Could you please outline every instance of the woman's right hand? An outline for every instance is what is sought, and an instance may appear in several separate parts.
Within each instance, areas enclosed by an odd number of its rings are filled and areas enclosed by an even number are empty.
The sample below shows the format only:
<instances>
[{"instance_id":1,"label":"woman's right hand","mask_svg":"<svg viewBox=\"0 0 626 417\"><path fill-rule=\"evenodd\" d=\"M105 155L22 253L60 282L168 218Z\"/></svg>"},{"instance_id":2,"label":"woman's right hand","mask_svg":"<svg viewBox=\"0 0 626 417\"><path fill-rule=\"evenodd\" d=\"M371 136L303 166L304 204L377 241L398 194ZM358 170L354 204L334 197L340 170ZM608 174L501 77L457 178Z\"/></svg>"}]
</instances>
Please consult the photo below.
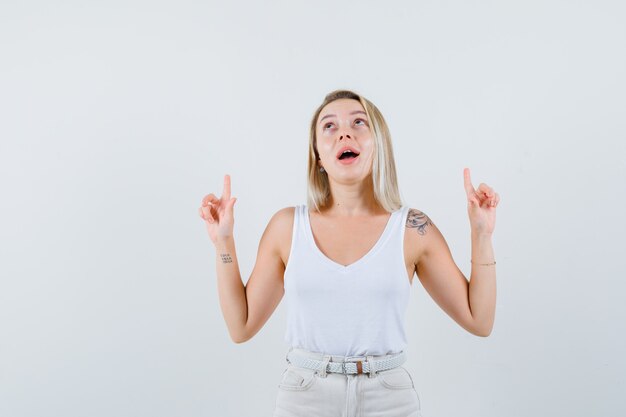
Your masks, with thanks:
<instances>
[{"instance_id":1,"label":"woman's right hand","mask_svg":"<svg viewBox=\"0 0 626 417\"><path fill-rule=\"evenodd\" d=\"M233 208L236 198L231 198L230 176L227 173L224 178L224 186L221 198L219 199L212 193L207 195L203 198L199 212L200 217L204 220L210 238L214 244L232 237L233 233L234 221Z\"/></svg>"}]
</instances>

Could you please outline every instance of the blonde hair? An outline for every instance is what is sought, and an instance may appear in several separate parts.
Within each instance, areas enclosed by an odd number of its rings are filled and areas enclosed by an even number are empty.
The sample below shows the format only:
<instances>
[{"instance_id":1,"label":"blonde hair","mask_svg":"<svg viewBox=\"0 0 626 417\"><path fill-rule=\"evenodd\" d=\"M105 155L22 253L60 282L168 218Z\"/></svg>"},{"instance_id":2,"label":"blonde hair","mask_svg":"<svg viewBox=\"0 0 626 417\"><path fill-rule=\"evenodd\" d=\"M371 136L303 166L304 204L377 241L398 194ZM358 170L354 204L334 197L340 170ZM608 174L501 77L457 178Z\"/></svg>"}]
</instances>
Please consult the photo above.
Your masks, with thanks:
<instances>
[{"instance_id":1,"label":"blonde hair","mask_svg":"<svg viewBox=\"0 0 626 417\"><path fill-rule=\"evenodd\" d=\"M387 124L378 108L371 102L362 96L350 90L335 90L326 95L323 102L315 111L310 126L308 170L307 205L318 211L329 203L330 195L330 187L327 174L320 172L317 162L319 155L317 148L316 128L317 120L323 108L328 104L339 99L351 99L359 101L365 110L374 141L374 149L371 175L374 197L377 203L388 212L392 212L402 207L402 202L399 191L390 133Z\"/></svg>"}]
</instances>

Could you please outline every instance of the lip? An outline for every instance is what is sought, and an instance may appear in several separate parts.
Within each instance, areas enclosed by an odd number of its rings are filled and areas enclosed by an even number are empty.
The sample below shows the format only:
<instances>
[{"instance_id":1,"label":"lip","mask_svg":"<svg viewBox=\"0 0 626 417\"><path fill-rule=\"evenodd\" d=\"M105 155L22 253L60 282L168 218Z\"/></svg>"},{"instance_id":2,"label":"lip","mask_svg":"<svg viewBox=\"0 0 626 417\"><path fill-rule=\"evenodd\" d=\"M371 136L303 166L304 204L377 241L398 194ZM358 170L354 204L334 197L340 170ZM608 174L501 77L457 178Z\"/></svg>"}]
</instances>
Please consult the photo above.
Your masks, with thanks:
<instances>
[{"instance_id":1,"label":"lip","mask_svg":"<svg viewBox=\"0 0 626 417\"><path fill-rule=\"evenodd\" d=\"M357 156L353 158L343 159L337 159L337 161L343 165L349 165L354 163L358 160L359 156Z\"/></svg>"},{"instance_id":2,"label":"lip","mask_svg":"<svg viewBox=\"0 0 626 417\"><path fill-rule=\"evenodd\" d=\"M339 158L342 154L344 151L349 150L356 154L358 158L358 156L360 153L356 148L349 146L345 146L341 148L340 148L337 154L336 153L336 158L339 159ZM355 157L354 159L356 159Z\"/></svg>"}]
</instances>

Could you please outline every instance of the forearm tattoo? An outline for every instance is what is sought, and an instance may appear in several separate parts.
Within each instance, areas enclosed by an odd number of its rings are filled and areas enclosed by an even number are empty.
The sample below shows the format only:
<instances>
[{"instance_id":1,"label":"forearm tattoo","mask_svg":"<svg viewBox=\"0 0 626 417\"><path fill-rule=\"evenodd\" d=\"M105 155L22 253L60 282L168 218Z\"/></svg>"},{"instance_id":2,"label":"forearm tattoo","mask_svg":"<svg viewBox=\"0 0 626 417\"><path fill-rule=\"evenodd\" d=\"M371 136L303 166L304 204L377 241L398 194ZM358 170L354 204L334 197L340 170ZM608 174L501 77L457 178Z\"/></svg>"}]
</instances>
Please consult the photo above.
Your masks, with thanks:
<instances>
[{"instance_id":1,"label":"forearm tattoo","mask_svg":"<svg viewBox=\"0 0 626 417\"><path fill-rule=\"evenodd\" d=\"M230 254L228 253L224 253L220 254L222 262L223 263L232 263L232 259Z\"/></svg>"},{"instance_id":2,"label":"forearm tattoo","mask_svg":"<svg viewBox=\"0 0 626 417\"><path fill-rule=\"evenodd\" d=\"M426 231L426 227L433 224L430 218L424 213L416 209L410 209L407 217L406 226L408 228L415 228L420 235L425 235Z\"/></svg>"}]
</instances>

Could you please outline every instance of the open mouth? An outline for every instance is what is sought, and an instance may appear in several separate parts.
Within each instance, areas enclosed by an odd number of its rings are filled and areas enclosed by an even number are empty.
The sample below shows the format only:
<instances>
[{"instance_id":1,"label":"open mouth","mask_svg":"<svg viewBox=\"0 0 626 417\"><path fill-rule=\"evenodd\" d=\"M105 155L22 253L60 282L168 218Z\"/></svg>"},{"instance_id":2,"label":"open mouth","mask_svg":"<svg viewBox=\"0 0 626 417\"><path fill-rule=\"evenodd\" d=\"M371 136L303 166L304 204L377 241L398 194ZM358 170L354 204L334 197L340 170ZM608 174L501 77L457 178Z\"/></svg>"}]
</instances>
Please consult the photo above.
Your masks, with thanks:
<instances>
[{"instance_id":1,"label":"open mouth","mask_svg":"<svg viewBox=\"0 0 626 417\"><path fill-rule=\"evenodd\" d=\"M348 160L357 158L359 155L359 154L349 150L345 151L340 155L338 159L341 160Z\"/></svg>"}]
</instances>

